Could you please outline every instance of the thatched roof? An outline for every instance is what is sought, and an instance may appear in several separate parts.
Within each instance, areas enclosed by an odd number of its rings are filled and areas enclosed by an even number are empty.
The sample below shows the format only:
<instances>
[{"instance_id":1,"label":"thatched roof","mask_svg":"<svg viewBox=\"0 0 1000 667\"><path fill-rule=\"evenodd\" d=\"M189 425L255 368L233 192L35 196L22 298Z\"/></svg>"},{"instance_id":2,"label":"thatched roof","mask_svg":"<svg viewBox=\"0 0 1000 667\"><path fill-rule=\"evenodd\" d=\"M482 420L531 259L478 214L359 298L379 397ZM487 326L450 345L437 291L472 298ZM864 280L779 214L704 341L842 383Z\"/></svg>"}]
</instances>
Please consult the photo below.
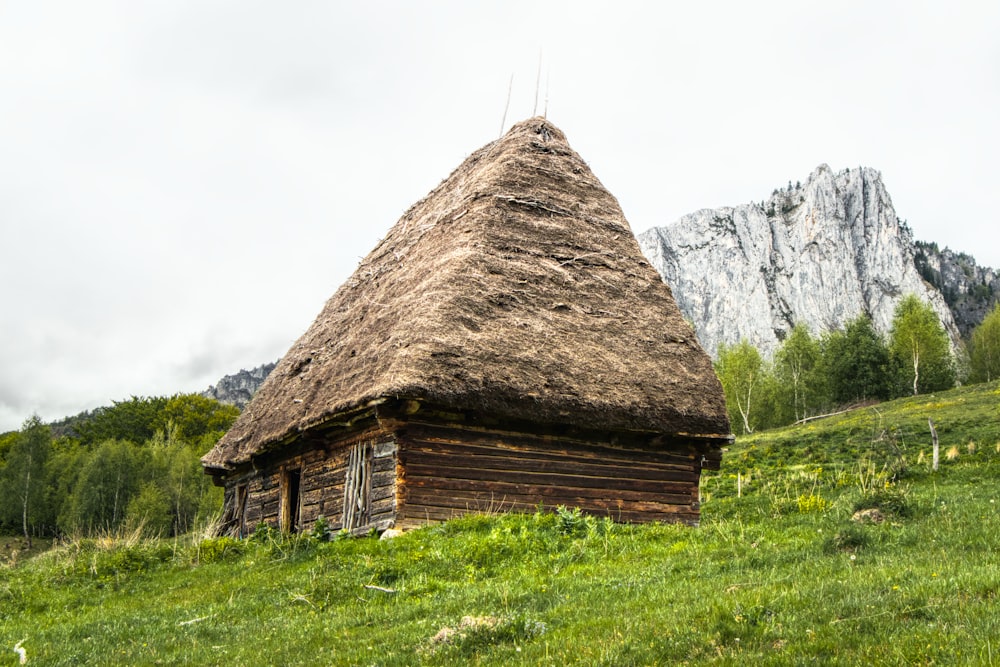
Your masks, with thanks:
<instances>
[{"instance_id":1,"label":"thatched roof","mask_svg":"<svg viewBox=\"0 0 1000 667\"><path fill-rule=\"evenodd\" d=\"M227 469L280 442L380 398L415 399L456 410L501 417L591 428L725 436L730 431L722 390L711 364L658 274L645 260L617 202L570 147L561 131L541 117L516 124L505 136L473 153L441 184L403 216L325 306L318 318L282 359L228 433L202 461L210 469Z\"/></svg>"}]
</instances>

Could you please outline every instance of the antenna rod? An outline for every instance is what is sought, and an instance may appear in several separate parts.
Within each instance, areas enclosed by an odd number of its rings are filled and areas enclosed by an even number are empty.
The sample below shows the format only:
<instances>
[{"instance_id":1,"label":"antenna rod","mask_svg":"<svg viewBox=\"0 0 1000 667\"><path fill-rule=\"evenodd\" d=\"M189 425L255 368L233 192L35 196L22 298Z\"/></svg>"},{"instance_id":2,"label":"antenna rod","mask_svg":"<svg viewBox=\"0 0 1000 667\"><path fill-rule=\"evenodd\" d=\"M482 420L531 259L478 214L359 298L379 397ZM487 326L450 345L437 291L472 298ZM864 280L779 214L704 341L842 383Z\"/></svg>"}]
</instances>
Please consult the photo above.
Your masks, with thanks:
<instances>
[{"instance_id":1,"label":"antenna rod","mask_svg":"<svg viewBox=\"0 0 1000 667\"><path fill-rule=\"evenodd\" d=\"M510 78L506 103L501 124L500 133L499 137L502 137L505 125L507 112L508 112L511 95L513 79L514 77L513 72Z\"/></svg>"}]
</instances>

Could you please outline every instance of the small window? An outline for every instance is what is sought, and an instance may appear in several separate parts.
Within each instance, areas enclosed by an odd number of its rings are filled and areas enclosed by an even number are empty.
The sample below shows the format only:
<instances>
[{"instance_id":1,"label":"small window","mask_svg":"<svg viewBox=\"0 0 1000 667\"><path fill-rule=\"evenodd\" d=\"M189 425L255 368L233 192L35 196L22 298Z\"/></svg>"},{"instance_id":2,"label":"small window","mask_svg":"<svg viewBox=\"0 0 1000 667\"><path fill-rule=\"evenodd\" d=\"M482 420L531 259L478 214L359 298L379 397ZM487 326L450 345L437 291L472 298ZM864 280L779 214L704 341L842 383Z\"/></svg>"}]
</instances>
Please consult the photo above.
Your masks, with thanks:
<instances>
[{"instance_id":1,"label":"small window","mask_svg":"<svg viewBox=\"0 0 1000 667\"><path fill-rule=\"evenodd\" d=\"M281 510L281 528L283 532L292 533L298 532L300 525L300 491L301 469L288 469L283 472L282 481Z\"/></svg>"},{"instance_id":2,"label":"small window","mask_svg":"<svg viewBox=\"0 0 1000 667\"><path fill-rule=\"evenodd\" d=\"M365 526L370 522L371 514L371 487L373 446L369 441L356 444L349 452L344 491L343 527L348 530Z\"/></svg>"}]
</instances>

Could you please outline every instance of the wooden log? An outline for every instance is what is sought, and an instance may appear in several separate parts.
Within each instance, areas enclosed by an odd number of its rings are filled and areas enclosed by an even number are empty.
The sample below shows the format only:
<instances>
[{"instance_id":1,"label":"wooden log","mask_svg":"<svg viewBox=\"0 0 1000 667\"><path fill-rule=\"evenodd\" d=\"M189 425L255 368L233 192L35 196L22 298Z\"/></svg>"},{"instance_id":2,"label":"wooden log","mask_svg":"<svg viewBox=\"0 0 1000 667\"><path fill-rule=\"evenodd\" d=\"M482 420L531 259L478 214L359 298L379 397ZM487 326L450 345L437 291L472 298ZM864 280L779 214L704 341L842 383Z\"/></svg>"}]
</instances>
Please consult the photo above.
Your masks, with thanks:
<instances>
[{"instance_id":1,"label":"wooden log","mask_svg":"<svg viewBox=\"0 0 1000 667\"><path fill-rule=\"evenodd\" d=\"M373 517L378 514L391 513L395 507L395 497L386 497L372 502L369 507L369 515Z\"/></svg>"},{"instance_id":2,"label":"wooden log","mask_svg":"<svg viewBox=\"0 0 1000 667\"><path fill-rule=\"evenodd\" d=\"M457 479L453 477L425 477L409 476L405 486L407 499L412 491L426 488L431 492L480 492L492 493L494 497L513 496L529 496L545 499L566 495L583 498L597 498L612 497L630 501L652 500L669 503L678 502L688 502L696 493L696 486L688 483L664 485L657 491L638 491L631 489L609 489L602 487L586 487L539 485L527 483Z\"/></svg>"},{"instance_id":3,"label":"wooden log","mask_svg":"<svg viewBox=\"0 0 1000 667\"><path fill-rule=\"evenodd\" d=\"M392 484L373 488L371 492L371 501L373 502L387 498L394 498L396 495L396 487L394 483Z\"/></svg>"},{"instance_id":4,"label":"wooden log","mask_svg":"<svg viewBox=\"0 0 1000 667\"><path fill-rule=\"evenodd\" d=\"M582 513L602 518L606 516L617 522L636 523L645 523L657 521L676 523L697 523L699 516L696 510L681 511L665 513L625 512L604 512L581 509ZM397 524L406 527L414 527L428 521L434 522L450 520L471 513L479 513L474 510L463 510L452 508L440 508L431 506L407 505L397 519ZM535 511L532 507L524 511Z\"/></svg>"},{"instance_id":5,"label":"wooden log","mask_svg":"<svg viewBox=\"0 0 1000 667\"><path fill-rule=\"evenodd\" d=\"M326 472L319 474L311 474L303 477L302 486L303 490L325 489L329 489L342 487L345 479L346 469L342 468L334 471Z\"/></svg>"},{"instance_id":6,"label":"wooden log","mask_svg":"<svg viewBox=\"0 0 1000 667\"><path fill-rule=\"evenodd\" d=\"M412 480L417 477L446 478L450 477L487 482L497 482L520 483L536 485L551 485L569 487L631 490L653 492L662 492L665 482L656 480L632 479L524 471L514 471L467 468L459 471L446 467L421 465L412 463L407 465L407 483L412 485ZM673 482L685 480L668 480ZM696 479L688 483L695 483Z\"/></svg>"},{"instance_id":7,"label":"wooden log","mask_svg":"<svg viewBox=\"0 0 1000 667\"><path fill-rule=\"evenodd\" d=\"M580 444L539 439L533 440L526 438L502 437L456 429L449 433L442 430L433 431L427 430L409 430L400 438L406 442L406 449L425 447L431 451L440 451L443 445L469 448L469 454L476 448L494 450L499 448L532 452L543 452L549 456L560 456L589 460L596 459L629 463L676 464L686 466L700 459L700 451L706 448L687 443L671 449L628 449L596 444Z\"/></svg>"},{"instance_id":8,"label":"wooden log","mask_svg":"<svg viewBox=\"0 0 1000 667\"><path fill-rule=\"evenodd\" d=\"M372 472L375 474L389 472L394 474L395 471L396 461L394 457L383 457L379 458L373 458L372 463Z\"/></svg>"},{"instance_id":9,"label":"wooden log","mask_svg":"<svg viewBox=\"0 0 1000 667\"><path fill-rule=\"evenodd\" d=\"M615 479L698 482L699 472L689 465L685 470L678 467L663 468L649 464L639 465L609 465L595 461L583 462L537 456L527 457L511 457L504 452L484 453L473 457L458 455L448 452L416 452L408 451L402 455L406 467L412 471L414 465L460 470L473 468L502 471L577 475Z\"/></svg>"},{"instance_id":10,"label":"wooden log","mask_svg":"<svg viewBox=\"0 0 1000 667\"><path fill-rule=\"evenodd\" d=\"M570 494L546 496L543 502L536 496L510 495L499 497L483 492L433 492L429 493L424 489L412 493L407 499L407 504L426 506L461 508L471 508L480 510L510 508L528 510L536 508L540 504L550 507L564 506L597 511L616 512L669 513L690 512L696 503L689 495L674 503L667 503L652 501L625 501L613 498L593 498L575 497Z\"/></svg>"},{"instance_id":11,"label":"wooden log","mask_svg":"<svg viewBox=\"0 0 1000 667\"><path fill-rule=\"evenodd\" d=\"M387 471L370 474L369 477L371 488L388 487L394 486L396 477L395 468Z\"/></svg>"}]
</instances>

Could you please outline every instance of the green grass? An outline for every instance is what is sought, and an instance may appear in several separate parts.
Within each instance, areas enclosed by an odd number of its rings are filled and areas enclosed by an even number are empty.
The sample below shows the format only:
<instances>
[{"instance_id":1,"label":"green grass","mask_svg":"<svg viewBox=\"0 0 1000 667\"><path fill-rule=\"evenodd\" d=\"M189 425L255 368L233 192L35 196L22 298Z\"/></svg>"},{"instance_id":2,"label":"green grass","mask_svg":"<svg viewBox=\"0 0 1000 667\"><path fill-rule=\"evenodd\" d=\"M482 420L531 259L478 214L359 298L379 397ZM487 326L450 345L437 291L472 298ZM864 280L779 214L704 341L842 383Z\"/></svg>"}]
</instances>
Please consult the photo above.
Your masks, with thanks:
<instances>
[{"instance_id":1,"label":"green grass","mask_svg":"<svg viewBox=\"0 0 1000 667\"><path fill-rule=\"evenodd\" d=\"M659 664L1000 664L1000 385L995 383L889 403L797 427L741 438L724 457L723 469L704 479L703 525L697 528L669 525L622 526L572 513L470 517L408 533L391 541L363 538L321 542L305 537L292 540L266 535L241 542L223 539L204 541L79 540L0 570L0 665L18 663L12 647L23 638L30 664L535 664L636 665ZM960 455L930 472L927 416L936 420L944 451L957 446ZM885 521L859 524L851 516L865 508L878 508ZM453 629L449 642L431 641L445 627Z\"/></svg>"},{"instance_id":2,"label":"green grass","mask_svg":"<svg viewBox=\"0 0 1000 667\"><path fill-rule=\"evenodd\" d=\"M52 545L52 539L46 538L32 538L32 546L29 550L23 535L0 535L0 563L9 566L13 566L20 562L33 557L48 550Z\"/></svg>"}]
</instances>

